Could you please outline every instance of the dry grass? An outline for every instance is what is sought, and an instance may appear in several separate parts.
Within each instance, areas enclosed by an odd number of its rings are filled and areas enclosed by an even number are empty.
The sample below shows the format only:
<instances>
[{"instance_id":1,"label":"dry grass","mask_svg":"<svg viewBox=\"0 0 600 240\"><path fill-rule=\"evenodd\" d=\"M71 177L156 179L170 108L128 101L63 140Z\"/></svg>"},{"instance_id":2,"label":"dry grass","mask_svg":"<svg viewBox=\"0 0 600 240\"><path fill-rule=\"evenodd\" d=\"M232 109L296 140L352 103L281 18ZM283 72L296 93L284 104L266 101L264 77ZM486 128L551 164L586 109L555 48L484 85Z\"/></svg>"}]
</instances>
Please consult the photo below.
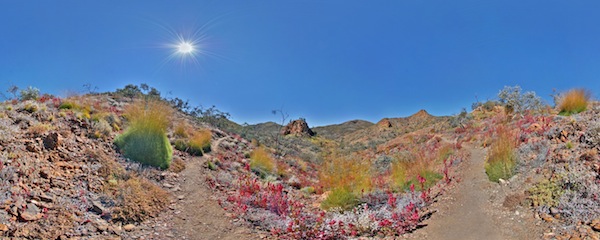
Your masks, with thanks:
<instances>
[{"instance_id":1,"label":"dry grass","mask_svg":"<svg viewBox=\"0 0 600 240\"><path fill-rule=\"evenodd\" d=\"M175 158L172 162L169 168L169 170L173 172L178 173L182 171L186 168L185 166L185 162L179 158Z\"/></svg>"},{"instance_id":2,"label":"dry grass","mask_svg":"<svg viewBox=\"0 0 600 240\"><path fill-rule=\"evenodd\" d=\"M170 201L170 196L166 191L145 179L133 176L128 179L123 181L119 181L118 185L115 192L116 205L113 211L113 218L126 223L131 222L142 222L150 217L154 217L158 215Z\"/></svg>"},{"instance_id":3,"label":"dry grass","mask_svg":"<svg viewBox=\"0 0 600 240\"><path fill-rule=\"evenodd\" d=\"M413 149L411 154L401 155L396 155L394 160L392 163L390 171L390 187L395 191L402 191L408 189L413 183L417 189L422 190L417 178L419 176L424 177L426 180L424 187L428 188L437 182L443 176L433 170L435 169L435 159L440 158L440 156L446 154L445 150L443 151L439 151L434 154L427 155L418 149Z\"/></svg>"},{"instance_id":4,"label":"dry grass","mask_svg":"<svg viewBox=\"0 0 600 240\"><path fill-rule=\"evenodd\" d=\"M344 157L336 153L334 153L324 161L321 167L319 174L320 185L325 189L331 190L345 188L354 193L369 192L372 188L371 174L370 169L371 167L368 161L352 158Z\"/></svg>"},{"instance_id":5,"label":"dry grass","mask_svg":"<svg viewBox=\"0 0 600 240\"><path fill-rule=\"evenodd\" d=\"M193 151L197 151L203 153L209 152L210 151L210 147L212 136L211 130L203 129L197 131L193 133L189 140L189 144L188 142L189 148Z\"/></svg>"},{"instance_id":6,"label":"dry grass","mask_svg":"<svg viewBox=\"0 0 600 240\"><path fill-rule=\"evenodd\" d=\"M188 138L188 129L190 129L190 126L185 122L181 121L175 125L173 133L175 137L180 138Z\"/></svg>"},{"instance_id":7,"label":"dry grass","mask_svg":"<svg viewBox=\"0 0 600 240\"><path fill-rule=\"evenodd\" d=\"M35 136L39 136L47 132L53 128L48 124L37 123L39 124L35 124L29 127L28 132L33 135Z\"/></svg>"},{"instance_id":8,"label":"dry grass","mask_svg":"<svg viewBox=\"0 0 600 240\"><path fill-rule=\"evenodd\" d=\"M503 126L499 126L496 130L495 138L490 147L487 154L486 164L485 165L486 173L491 181L498 182L500 178L507 179L513 176L516 165L516 158L514 151L518 140L510 130Z\"/></svg>"},{"instance_id":9,"label":"dry grass","mask_svg":"<svg viewBox=\"0 0 600 240\"><path fill-rule=\"evenodd\" d=\"M129 128L142 129L149 131L156 131L160 132L165 133L170 123L171 118L173 111L173 109L162 101L154 100L150 100L146 101L139 101L126 107L123 115L126 117L130 124Z\"/></svg>"},{"instance_id":10,"label":"dry grass","mask_svg":"<svg viewBox=\"0 0 600 240\"><path fill-rule=\"evenodd\" d=\"M591 96L590 92L584 89L572 89L562 95L558 104L559 112L560 115L569 115L574 114L585 111Z\"/></svg>"},{"instance_id":11,"label":"dry grass","mask_svg":"<svg viewBox=\"0 0 600 240\"><path fill-rule=\"evenodd\" d=\"M264 174L271 173L275 170L275 164L273 160L270 155L264 147L259 147L250 153L250 166L252 170L257 171Z\"/></svg>"}]
</instances>

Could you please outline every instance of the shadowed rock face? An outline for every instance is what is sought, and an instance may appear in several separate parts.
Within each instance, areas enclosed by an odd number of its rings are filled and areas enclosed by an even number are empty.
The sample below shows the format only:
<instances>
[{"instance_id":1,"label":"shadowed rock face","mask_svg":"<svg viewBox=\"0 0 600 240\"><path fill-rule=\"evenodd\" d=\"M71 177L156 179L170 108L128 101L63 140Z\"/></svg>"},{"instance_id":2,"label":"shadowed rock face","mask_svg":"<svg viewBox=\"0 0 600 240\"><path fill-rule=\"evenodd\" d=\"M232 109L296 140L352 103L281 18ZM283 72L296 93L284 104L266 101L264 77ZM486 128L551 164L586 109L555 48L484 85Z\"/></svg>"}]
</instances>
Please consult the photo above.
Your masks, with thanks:
<instances>
[{"instance_id":1,"label":"shadowed rock face","mask_svg":"<svg viewBox=\"0 0 600 240\"><path fill-rule=\"evenodd\" d=\"M308 125L304 119L299 119L291 122L286 126L282 129L281 134L283 135L287 135L291 134L303 136L313 136L314 132L308 127Z\"/></svg>"}]
</instances>

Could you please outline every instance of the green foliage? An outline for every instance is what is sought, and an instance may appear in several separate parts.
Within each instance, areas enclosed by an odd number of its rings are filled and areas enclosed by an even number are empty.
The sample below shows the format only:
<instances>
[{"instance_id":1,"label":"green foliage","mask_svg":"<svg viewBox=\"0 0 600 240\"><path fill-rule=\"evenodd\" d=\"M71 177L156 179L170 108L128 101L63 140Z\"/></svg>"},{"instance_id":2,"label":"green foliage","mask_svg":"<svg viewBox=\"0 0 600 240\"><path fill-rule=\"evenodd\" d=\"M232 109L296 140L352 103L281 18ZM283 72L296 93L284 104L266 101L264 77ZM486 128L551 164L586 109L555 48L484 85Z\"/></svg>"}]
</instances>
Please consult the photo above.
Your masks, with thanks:
<instances>
[{"instance_id":1,"label":"green foliage","mask_svg":"<svg viewBox=\"0 0 600 240\"><path fill-rule=\"evenodd\" d=\"M531 188L528 191L530 195L529 198L531 201L532 206L536 207L541 206L555 207L558 206L560 198L564 192L564 190L560 183L560 179L555 177L551 179L541 181Z\"/></svg>"},{"instance_id":2,"label":"green foliage","mask_svg":"<svg viewBox=\"0 0 600 240\"><path fill-rule=\"evenodd\" d=\"M162 169L168 168L171 162L172 156L172 149L168 139L164 132L140 129L136 128L131 128L115 139L115 143L122 151L126 157L134 161L153 166L159 167Z\"/></svg>"},{"instance_id":3,"label":"green foliage","mask_svg":"<svg viewBox=\"0 0 600 240\"><path fill-rule=\"evenodd\" d=\"M358 198L349 188L345 187L341 187L337 188L334 188L327 197L321 204L321 208L325 210L340 210L345 211L350 210L357 206L360 203Z\"/></svg>"}]
</instances>

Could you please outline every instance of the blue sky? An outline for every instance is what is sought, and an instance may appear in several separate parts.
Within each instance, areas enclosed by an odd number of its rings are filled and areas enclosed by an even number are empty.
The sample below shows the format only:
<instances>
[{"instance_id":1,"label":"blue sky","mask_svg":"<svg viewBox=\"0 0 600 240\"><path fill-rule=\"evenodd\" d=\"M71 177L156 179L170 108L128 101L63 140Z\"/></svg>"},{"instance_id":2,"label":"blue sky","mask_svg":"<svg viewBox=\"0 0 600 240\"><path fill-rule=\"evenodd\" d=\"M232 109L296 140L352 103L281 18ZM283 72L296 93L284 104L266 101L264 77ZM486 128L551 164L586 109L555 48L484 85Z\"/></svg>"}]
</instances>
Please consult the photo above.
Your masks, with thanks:
<instances>
[{"instance_id":1,"label":"blue sky","mask_svg":"<svg viewBox=\"0 0 600 240\"><path fill-rule=\"evenodd\" d=\"M63 95L70 91L83 91L83 83L97 86L100 91L111 91L130 83L146 83L157 88L165 95L187 99L193 104L212 105L230 113L234 121L252 123L277 120L270 110L283 108L292 118L305 117L311 126L338 123L354 119L363 119L375 122L382 118L407 116L423 108L435 115L451 115L477 100L493 99L502 86L520 85L524 90L533 90L548 101L553 88L560 91L584 86L596 94L600 91L600 18L598 1L419 1L405 0L383 1L332 1L326 0L216 1L36 1L6 1L0 2L0 88L4 91L11 83L23 88L32 85L52 94ZM168 45L177 43L176 34L197 40L195 57L175 54L173 60L168 57L177 50Z\"/></svg>"}]
</instances>

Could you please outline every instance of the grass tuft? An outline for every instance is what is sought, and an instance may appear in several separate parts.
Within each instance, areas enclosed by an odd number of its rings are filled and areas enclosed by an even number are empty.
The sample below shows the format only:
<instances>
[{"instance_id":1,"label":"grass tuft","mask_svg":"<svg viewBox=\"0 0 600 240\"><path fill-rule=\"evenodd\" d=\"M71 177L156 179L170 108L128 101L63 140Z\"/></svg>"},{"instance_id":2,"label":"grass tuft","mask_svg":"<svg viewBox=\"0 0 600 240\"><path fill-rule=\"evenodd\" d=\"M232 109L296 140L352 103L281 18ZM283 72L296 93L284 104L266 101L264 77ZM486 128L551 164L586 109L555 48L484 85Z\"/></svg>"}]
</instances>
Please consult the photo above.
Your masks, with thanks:
<instances>
[{"instance_id":1,"label":"grass tuft","mask_svg":"<svg viewBox=\"0 0 600 240\"><path fill-rule=\"evenodd\" d=\"M115 139L115 143L127 158L145 164L158 167L165 169L169 167L172 156L172 149L166 134L172 109L168 105L156 100L145 101L137 102L129 106L125 111L125 115L130 122L130 124L126 131Z\"/></svg>"},{"instance_id":2,"label":"grass tuft","mask_svg":"<svg viewBox=\"0 0 600 240\"><path fill-rule=\"evenodd\" d=\"M506 128L501 126L496 131L496 137L491 145L487 155L487 159L485 165L486 174L487 174L490 181L497 182L501 179L508 179L514 175L515 168L517 163L514 151L516 144L516 139L510 131Z\"/></svg>"},{"instance_id":3,"label":"grass tuft","mask_svg":"<svg viewBox=\"0 0 600 240\"><path fill-rule=\"evenodd\" d=\"M567 116L585 111L591 96L590 92L584 89L572 89L564 94L560 99L558 105L559 111L559 115Z\"/></svg>"},{"instance_id":4,"label":"grass tuft","mask_svg":"<svg viewBox=\"0 0 600 240\"><path fill-rule=\"evenodd\" d=\"M250 167L253 171L257 172L264 178L267 174L272 173L275 169L275 165L273 160L270 156L270 155L264 147L259 147L250 153Z\"/></svg>"},{"instance_id":5,"label":"grass tuft","mask_svg":"<svg viewBox=\"0 0 600 240\"><path fill-rule=\"evenodd\" d=\"M325 210L337 210L346 211L352 209L359 204L359 200L356 194L347 187L337 187L332 190L327 197L321 204L321 208Z\"/></svg>"}]
</instances>

